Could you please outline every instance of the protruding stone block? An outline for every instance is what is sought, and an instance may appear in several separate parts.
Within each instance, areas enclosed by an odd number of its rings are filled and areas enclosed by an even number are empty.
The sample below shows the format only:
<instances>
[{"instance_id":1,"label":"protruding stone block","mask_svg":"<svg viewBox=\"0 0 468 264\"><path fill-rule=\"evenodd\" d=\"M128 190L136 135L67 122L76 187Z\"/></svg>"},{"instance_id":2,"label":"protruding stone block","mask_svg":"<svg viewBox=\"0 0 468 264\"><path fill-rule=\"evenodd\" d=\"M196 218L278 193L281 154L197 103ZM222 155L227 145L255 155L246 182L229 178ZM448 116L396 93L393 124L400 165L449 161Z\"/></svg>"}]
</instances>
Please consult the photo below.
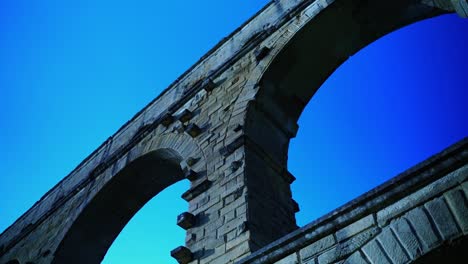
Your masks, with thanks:
<instances>
[{"instance_id":1,"label":"protruding stone block","mask_svg":"<svg viewBox=\"0 0 468 264\"><path fill-rule=\"evenodd\" d=\"M244 127L240 124L238 124L233 130L234 132L238 132L242 130L243 128Z\"/></svg>"},{"instance_id":2,"label":"protruding stone block","mask_svg":"<svg viewBox=\"0 0 468 264\"><path fill-rule=\"evenodd\" d=\"M292 184L296 179L296 177L286 169L285 169L283 173L283 177L286 181L287 183Z\"/></svg>"},{"instance_id":3,"label":"protruding stone block","mask_svg":"<svg viewBox=\"0 0 468 264\"><path fill-rule=\"evenodd\" d=\"M292 199L293 209L294 213L296 213L300 211L299 205L296 201Z\"/></svg>"},{"instance_id":4,"label":"protruding stone block","mask_svg":"<svg viewBox=\"0 0 468 264\"><path fill-rule=\"evenodd\" d=\"M187 248L183 246L180 246L175 249L171 251L171 256L177 260L179 264L186 264L190 262L193 258L193 255L191 251Z\"/></svg>"},{"instance_id":5,"label":"protruding stone block","mask_svg":"<svg viewBox=\"0 0 468 264\"><path fill-rule=\"evenodd\" d=\"M193 118L193 112L187 109L186 109L178 116L178 120L182 122L183 123L187 122Z\"/></svg>"},{"instance_id":6,"label":"protruding stone block","mask_svg":"<svg viewBox=\"0 0 468 264\"><path fill-rule=\"evenodd\" d=\"M209 92L213 90L216 86L216 85L211 78L208 78L204 80L202 84L202 88L206 91Z\"/></svg>"},{"instance_id":7,"label":"protruding stone block","mask_svg":"<svg viewBox=\"0 0 468 264\"><path fill-rule=\"evenodd\" d=\"M192 166L196 164L199 160L199 158L189 157L191 158L188 158L186 162L188 166Z\"/></svg>"},{"instance_id":8,"label":"protruding stone block","mask_svg":"<svg viewBox=\"0 0 468 264\"><path fill-rule=\"evenodd\" d=\"M194 138L201 134L201 127L200 129L197 125L193 124L191 124L187 126L185 130L190 136Z\"/></svg>"},{"instance_id":9,"label":"protruding stone block","mask_svg":"<svg viewBox=\"0 0 468 264\"><path fill-rule=\"evenodd\" d=\"M166 127L167 127L174 122L174 118L172 114L168 113L167 113L162 117L161 122L161 124Z\"/></svg>"},{"instance_id":10,"label":"protruding stone block","mask_svg":"<svg viewBox=\"0 0 468 264\"><path fill-rule=\"evenodd\" d=\"M247 231L248 229L248 222L245 221L237 227L237 230L238 234L241 234Z\"/></svg>"},{"instance_id":11,"label":"protruding stone block","mask_svg":"<svg viewBox=\"0 0 468 264\"><path fill-rule=\"evenodd\" d=\"M195 224L195 216L192 214L188 212L185 212L177 216L177 225L186 230L194 226Z\"/></svg>"},{"instance_id":12,"label":"protruding stone block","mask_svg":"<svg viewBox=\"0 0 468 264\"><path fill-rule=\"evenodd\" d=\"M198 173L190 169L191 170L186 171L185 175L185 179L186 178L190 181L195 181L198 177Z\"/></svg>"},{"instance_id":13,"label":"protruding stone block","mask_svg":"<svg viewBox=\"0 0 468 264\"><path fill-rule=\"evenodd\" d=\"M184 193L182 194L182 198L188 202L208 189L211 185L211 181L207 180L204 180L204 181L197 185L193 187Z\"/></svg>"},{"instance_id":14,"label":"protruding stone block","mask_svg":"<svg viewBox=\"0 0 468 264\"><path fill-rule=\"evenodd\" d=\"M264 46L260 48L255 51L255 57L257 61L261 61L264 58L269 54L271 49L268 47Z\"/></svg>"},{"instance_id":15,"label":"protruding stone block","mask_svg":"<svg viewBox=\"0 0 468 264\"><path fill-rule=\"evenodd\" d=\"M234 161L232 162L230 167L232 171L235 171L239 169L242 165L243 164L242 161Z\"/></svg>"}]
</instances>

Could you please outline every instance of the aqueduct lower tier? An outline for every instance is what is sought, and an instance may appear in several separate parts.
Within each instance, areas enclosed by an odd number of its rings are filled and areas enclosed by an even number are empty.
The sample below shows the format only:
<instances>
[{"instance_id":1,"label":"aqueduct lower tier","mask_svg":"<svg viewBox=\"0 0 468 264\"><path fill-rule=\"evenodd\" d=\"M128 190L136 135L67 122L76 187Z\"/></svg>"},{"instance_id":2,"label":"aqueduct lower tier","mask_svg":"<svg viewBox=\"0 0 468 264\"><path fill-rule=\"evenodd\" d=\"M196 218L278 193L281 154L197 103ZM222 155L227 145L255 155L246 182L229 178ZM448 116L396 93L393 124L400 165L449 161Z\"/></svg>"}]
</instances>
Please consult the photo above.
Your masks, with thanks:
<instances>
[{"instance_id":1,"label":"aqueduct lower tier","mask_svg":"<svg viewBox=\"0 0 468 264\"><path fill-rule=\"evenodd\" d=\"M99 263L114 239L134 214L152 197L171 184L187 178L192 186L182 196L189 204L189 211L178 216L178 224L187 230L186 245L170 252L181 263L430 263L455 257L466 257L468 222L467 198L468 194L468 139L464 140L329 214L300 229L296 225L294 215L299 206L291 197L290 185L294 178L287 170L287 155L289 140L296 135L298 117L309 100L328 76L350 56L374 40L407 24L449 12L456 12L463 17L468 17L467 0L396 0L392 1L362 0L274 0L213 49L98 148L74 170L45 195L0 236L0 263Z\"/></svg>"}]
</instances>

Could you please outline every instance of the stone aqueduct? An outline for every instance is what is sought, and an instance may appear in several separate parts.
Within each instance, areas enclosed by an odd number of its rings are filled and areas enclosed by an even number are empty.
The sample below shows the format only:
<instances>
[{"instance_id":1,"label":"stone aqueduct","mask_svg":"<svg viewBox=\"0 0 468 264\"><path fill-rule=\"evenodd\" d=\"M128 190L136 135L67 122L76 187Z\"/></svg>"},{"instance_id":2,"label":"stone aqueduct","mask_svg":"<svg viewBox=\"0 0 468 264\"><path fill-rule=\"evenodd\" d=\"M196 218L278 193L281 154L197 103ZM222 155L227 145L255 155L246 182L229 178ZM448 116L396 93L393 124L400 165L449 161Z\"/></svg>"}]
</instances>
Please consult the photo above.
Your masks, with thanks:
<instances>
[{"instance_id":1,"label":"stone aqueduct","mask_svg":"<svg viewBox=\"0 0 468 264\"><path fill-rule=\"evenodd\" d=\"M0 263L99 263L115 238L130 219L148 200L173 183L187 178L192 185L182 196L189 204L189 210L178 217L178 224L187 230L186 244L170 252L181 263L438 263L467 257L468 236L468 139L463 140L393 179L302 228L297 228L294 215L299 206L291 197L290 185L295 179L287 170L288 142L297 132L296 123L305 105L328 76L350 56L381 36L410 23L450 12L456 12L463 17L468 17L468 4L466 0L275 0L215 47L160 95L131 119L43 197L0 236Z\"/></svg>"}]
</instances>

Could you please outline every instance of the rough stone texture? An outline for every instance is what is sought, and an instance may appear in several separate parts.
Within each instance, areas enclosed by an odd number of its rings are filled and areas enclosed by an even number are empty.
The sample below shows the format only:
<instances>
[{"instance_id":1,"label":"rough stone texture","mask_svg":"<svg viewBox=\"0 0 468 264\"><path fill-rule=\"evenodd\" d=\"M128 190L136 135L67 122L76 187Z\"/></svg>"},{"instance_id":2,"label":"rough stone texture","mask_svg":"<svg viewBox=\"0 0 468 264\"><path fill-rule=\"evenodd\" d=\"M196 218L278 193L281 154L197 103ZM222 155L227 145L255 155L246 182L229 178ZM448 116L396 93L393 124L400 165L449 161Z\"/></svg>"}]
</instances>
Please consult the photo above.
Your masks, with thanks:
<instances>
[{"instance_id":1,"label":"rough stone texture","mask_svg":"<svg viewBox=\"0 0 468 264\"><path fill-rule=\"evenodd\" d=\"M376 240L372 240L372 241L366 244L362 249L365 255L370 261L372 263L391 264L390 260L388 258L383 250L381 246Z\"/></svg>"},{"instance_id":2,"label":"rough stone texture","mask_svg":"<svg viewBox=\"0 0 468 264\"><path fill-rule=\"evenodd\" d=\"M356 251L356 252L352 254L349 258L344 261L343 264L366 264L368 263L365 259L363 255L360 251Z\"/></svg>"},{"instance_id":3,"label":"rough stone texture","mask_svg":"<svg viewBox=\"0 0 468 264\"><path fill-rule=\"evenodd\" d=\"M330 235L317 241L307 246L300 250L300 257L303 262L306 261L310 260L311 258L315 257L320 253L327 249L336 244L336 243L335 239L333 235Z\"/></svg>"},{"instance_id":4,"label":"rough stone texture","mask_svg":"<svg viewBox=\"0 0 468 264\"><path fill-rule=\"evenodd\" d=\"M399 243L394 235L392 230L389 228L385 228L378 237L378 240L383 249L386 253L388 257L392 260L392 263L398 264L407 263L409 260L404 251L404 249Z\"/></svg>"},{"instance_id":5,"label":"rough stone texture","mask_svg":"<svg viewBox=\"0 0 468 264\"><path fill-rule=\"evenodd\" d=\"M395 261L403 261L391 255L399 249L396 238L412 260L438 247L448 239L466 235L467 156L466 139L305 227L297 229L294 214L298 208L292 197L290 185L294 178L287 170L288 144L299 128L296 123L304 107L331 72L352 55L376 39L402 26L427 18L453 11L466 16L466 1L447 0L425 1L278 0L270 3L256 15L220 43L124 125L53 188L11 226L0 235L0 264L15 260L21 263L99 263L112 242L132 216L150 199L175 182L189 179L191 186L182 196L189 204L189 213L195 216L196 222L187 226L186 246L194 256L191 264L233 263L268 263L294 261L305 263L360 263L386 254ZM446 219L456 224L456 228L447 226ZM390 227L396 237L388 237ZM390 244L380 247L382 240Z\"/></svg>"},{"instance_id":6,"label":"rough stone texture","mask_svg":"<svg viewBox=\"0 0 468 264\"><path fill-rule=\"evenodd\" d=\"M419 207L408 212L405 216L409 221L411 225L414 229L417 236L420 240L423 246L425 252L435 247L439 241L436 229L435 231L430 219L424 209Z\"/></svg>"},{"instance_id":7,"label":"rough stone texture","mask_svg":"<svg viewBox=\"0 0 468 264\"><path fill-rule=\"evenodd\" d=\"M458 231L457 225L450 212L443 198L437 198L425 204L425 205L441 236L445 241L459 234L459 229Z\"/></svg>"},{"instance_id":8,"label":"rough stone texture","mask_svg":"<svg viewBox=\"0 0 468 264\"><path fill-rule=\"evenodd\" d=\"M300 263L298 259L298 257L296 253L294 253L274 263L277 264L295 264ZM300 262L303 263L305 262Z\"/></svg>"},{"instance_id":9,"label":"rough stone texture","mask_svg":"<svg viewBox=\"0 0 468 264\"><path fill-rule=\"evenodd\" d=\"M338 241L342 241L348 238L353 236L358 233L368 228L369 228L375 224L374 217L373 215L368 215L370 216L365 217L346 227L336 232L336 236Z\"/></svg>"},{"instance_id":10,"label":"rough stone texture","mask_svg":"<svg viewBox=\"0 0 468 264\"><path fill-rule=\"evenodd\" d=\"M324 264L333 263L346 257L364 245L368 241L376 235L380 231L376 228L371 228L350 238L349 240L337 243L336 245L329 250L319 255L318 260L319 264Z\"/></svg>"},{"instance_id":11,"label":"rough stone texture","mask_svg":"<svg viewBox=\"0 0 468 264\"><path fill-rule=\"evenodd\" d=\"M405 218L401 218L393 222L391 227L394 231L400 242L411 259L415 259L421 256L424 251L418 240L417 236L408 222Z\"/></svg>"},{"instance_id":12,"label":"rough stone texture","mask_svg":"<svg viewBox=\"0 0 468 264\"><path fill-rule=\"evenodd\" d=\"M377 218L380 226L385 226L392 219L415 206L418 205L418 201L422 201L439 194L445 191L458 185L462 182L466 180L468 176L468 165L461 168L450 173L445 177L439 179L432 184L425 187L417 191L401 200L396 203L390 205L377 213Z\"/></svg>"},{"instance_id":13,"label":"rough stone texture","mask_svg":"<svg viewBox=\"0 0 468 264\"><path fill-rule=\"evenodd\" d=\"M468 205L467 200L462 190L458 189L452 191L445 194L445 197L450 207L452 212L453 212L458 223L464 234L468 234Z\"/></svg>"}]
</instances>

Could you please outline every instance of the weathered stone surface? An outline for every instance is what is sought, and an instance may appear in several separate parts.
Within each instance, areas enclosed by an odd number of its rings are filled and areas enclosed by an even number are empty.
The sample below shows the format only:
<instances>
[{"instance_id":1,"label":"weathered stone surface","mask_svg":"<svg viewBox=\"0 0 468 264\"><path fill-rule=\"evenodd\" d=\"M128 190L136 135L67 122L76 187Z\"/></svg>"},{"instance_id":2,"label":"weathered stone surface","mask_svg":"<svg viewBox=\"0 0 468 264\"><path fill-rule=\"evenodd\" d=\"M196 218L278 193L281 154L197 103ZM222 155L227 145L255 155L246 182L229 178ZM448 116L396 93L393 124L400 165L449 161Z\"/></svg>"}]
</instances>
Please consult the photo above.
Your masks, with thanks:
<instances>
[{"instance_id":1,"label":"weathered stone surface","mask_svg":"<svg viewBox=\"0 0 468 264\"><path fill-rule=\"evenodd\" d=\"M392 263L399 264L407 263L409 260L404 250L400 245L390 228L385 228L382 232L377 238L377 239L388 257L392 260Z\"/></svg>"},{"instance_id":2,"label":"weathered stone surface","mask_svg":"<svg viewBox=\"0 0 468 264\"><path fill-rule=\"evenodd\" d=\"M278 0L270 3L254 17L219 44L123 126L0 236L0 264L17 258L20 263L99 263L115 237L132 216L154 195L177 181L189 178L192 186L183 196L189 204L189 213L197 217L196 225L183 220L180 224L189 229L186 239L187 246L173 253L181 262L190 264L299 262L306 263L360 263L367 261L362 251L373 261L387 253L394 262L401 263L405 258L395 256L403 247L408 253L408 257L414 259L466 231L467 162L466 139L344 206L298 230L294 216L298 208L292 199L290 185L295 178L287 171L288 142L298 131L297 121L303 109L325 79L346 59L374 40L404 25L451 11L466 15L466 1L414 1ZM395 231L395 238L386 234L388 227ZM446 192L453 188L461 188L465 192ZM425 203L430 217L422 210ZM373 222L376 214L380 227ZM449 223L457 223L457 228L450 227ZM383 230L380 238L373 240Z\"/></svg>"},{"instance_id":3,"label":"weathered stone surface","mask_svg":"<svg viewBox=\"0 0 468 264\"><path fill-rule=\"evenodd\" d=\"M387 257L381 247L378 243L377 240L372 240L372 241L363 246L362 250L365 255L371 262L372 263L391 264L390 260Z\"/></svg>"},{"instance_id":4,"label":"weathered stone surface","mask_svg":"<svg viewBox=\"0 0 468 264\"><path fill-rule=\"evenodd\" d=\"M444 240L450 239L459 234L456 223L447 206L443 198L437 198L425 204L425 208L426 207L431 217L436 225L436 227Z\"/></svg>"},{"instance_id":5,"label":"weathered stone surface","mask_svg":"<svg viewBox=\"0 0 468 264\"><path fill-rule=\"evenodd\" d=\"M177 225L181 227L186 230L194 226L195 224L195 217L193 214L186 212L183 213L177 216Z\"/></svg>"},{"instance_id":6,"label":"weathered stone surface","mask_svg":"<svg viewBox=\"0 0 468 264\"><path fill-rule=\"evenodd\" d=\"M345 241L337 243L334 247L320 255L318 258L318 263L321 264L333 263L341 259L345 258L364 245L368 241L377 235L380 230L376 227L369 229L360 233Z\"/></svg>"},{"instance_id":7,"label":"weathered stone surface","mask_svg":"<svg viewBox=\"0 0 468 264\"><path fill-rule=\"evenodd\" d=\"M307 246L300 250L300 256L302 261L306 261L313 257L315 257L320 253L329 248L336 243L335 239L333 235L329 235L329 236L323 238Z\"/></svg>"},{"instance_id":8,"label":"weathered stone surface","mask_svg":"<svg viewBox=\"0 0 468 264\"><path fill-rule=\"evenodd\" d=\"M392 223L391 227L394 231L399 240L408 253L411 259L417 259L424 252L422 247L419 242L416 234L408 222L405 218L401 218Z\"/></svg>"},{"instance_id":9,"label":"weathered stone surface","mask_svg":"<svg viewBox=\"0 0 468 264\"><path fill-rule=\"evenodd\" d=\"M404 217L409 221L411 225L414 229L423 246L424 251L426 252L435 247L439 242L436 231L432 228L432 224L426 214L422 209L418 207L408 212Z\"/></svg>"},{"instance_id":10,"label":"weathered stone surface","mask_svg":"<svg viewBox=\"0 0 468 264\"><path fill-rule=\"evenodd\" d=\"M341 264L366 264L368 263L364 258L363 254L359 251L357 251L354 253Z\"/></svg>"},{"instance_id":11,"label":"weathered stone surface","mask_svg":"<svg viewBox=\"0 0 468 264\"><path fill-rule=\"evenodd\" d=\"M448 174L447 176L440 179L417 191L382 210L377 213L377 217L378 221L381 226L388 224L389 220L399 215L424 202L457 185L468 177L468 165L466 165Z\"/></svg>"},{"instance_id":12,"label":"weathered stone surface","mask_svg":"<svg viewBox=\"0 0 468 264\"><path fill-rule=\"evenodd\" d=\"M300 263L298 259L298 257L296 253L294 253L274 263L277 264L296 264Z\"/></svg>"},{"instance_id":13,"label":"weathered stone surface","mask_svg":"<svg viewBox=\"0 0 468 264\"><path fill-rule=\"evenodd\" d=\"M456 220L463 231L464 235L468 233L468 203L463 191L459 189L456 189L445 194L445 197L447 202L455 216Z\"/></svg>"},{"instance_id":14,"label":"weathered stone surface","mask_svg":"<svg viewBox=\"0 0 468 264\"><path fill-rule=\"evenodd\" d=\"M358 233L374 225L375 224L374 217L373 215L369 215L348 226L336 232L336 236L338 241L342 241L348 238L353 236Z\"/></svg>"},{"instance_id":15,"label":"weathered stone surface","mask_svg":"<svg viewBox=\"0 0 468 264\"><path fill-rule=\"evenodd\" d=\"M177 260L179 264L186 264L190 262L193 258L193 254L192 253L188 248L181 246L171 251L171 256Z\"/></svg>"}]
</instances>

